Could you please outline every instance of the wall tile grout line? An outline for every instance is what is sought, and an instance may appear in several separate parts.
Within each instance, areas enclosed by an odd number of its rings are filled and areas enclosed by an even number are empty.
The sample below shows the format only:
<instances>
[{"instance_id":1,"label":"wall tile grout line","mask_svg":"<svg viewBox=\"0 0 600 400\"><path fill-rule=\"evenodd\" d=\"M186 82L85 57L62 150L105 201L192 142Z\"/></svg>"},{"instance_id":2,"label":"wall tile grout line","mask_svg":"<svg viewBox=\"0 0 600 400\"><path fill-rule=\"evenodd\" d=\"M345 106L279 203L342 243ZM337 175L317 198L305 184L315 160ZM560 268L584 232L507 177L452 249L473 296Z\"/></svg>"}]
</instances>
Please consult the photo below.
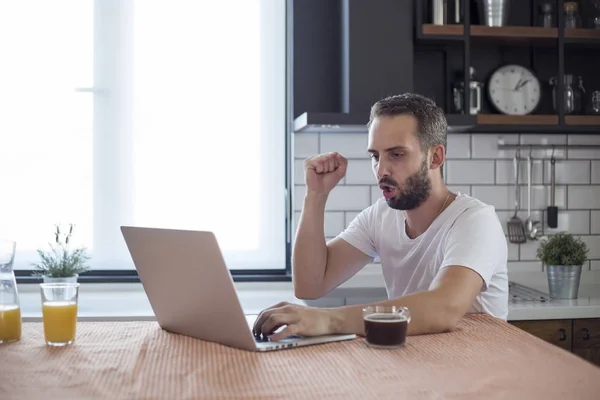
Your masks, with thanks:
<instances>
[{"instance_id":1,"label":"wall tile grout line","mask_svg":"<svg viewBox=\"0 0 600 400\"><path fill-rule=\"evenodd\" d=\"M498 184L497 183L497 178L498 160L495 160L494 163L494 185Z\"/></svg>"}]
</instances>

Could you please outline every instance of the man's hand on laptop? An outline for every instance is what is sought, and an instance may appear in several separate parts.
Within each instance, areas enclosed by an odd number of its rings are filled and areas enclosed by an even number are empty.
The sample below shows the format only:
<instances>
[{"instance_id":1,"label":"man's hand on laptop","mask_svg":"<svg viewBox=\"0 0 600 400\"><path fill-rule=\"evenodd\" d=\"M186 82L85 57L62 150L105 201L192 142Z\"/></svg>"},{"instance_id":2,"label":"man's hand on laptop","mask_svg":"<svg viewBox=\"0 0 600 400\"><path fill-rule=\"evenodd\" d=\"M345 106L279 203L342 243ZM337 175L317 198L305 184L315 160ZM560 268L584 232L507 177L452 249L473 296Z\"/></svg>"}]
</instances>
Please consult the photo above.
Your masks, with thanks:
<instances>
[{"instance_id":1,"label":"man's hand on laptop","mask_svg":"<svg viewBox=\"0 0 600 400\"><path fill-rule=\"evenodd\" d=\"M270 341L278 341L294 335L311 336L317 336L331 334L333 331L333 324L334 320L332 310L311 307L282 302L266 309L260 313L253 326L253 334L256 336L270 336ZM274 333L280 327L284 327L281 331Z\"/></svg>"}]
</instances>

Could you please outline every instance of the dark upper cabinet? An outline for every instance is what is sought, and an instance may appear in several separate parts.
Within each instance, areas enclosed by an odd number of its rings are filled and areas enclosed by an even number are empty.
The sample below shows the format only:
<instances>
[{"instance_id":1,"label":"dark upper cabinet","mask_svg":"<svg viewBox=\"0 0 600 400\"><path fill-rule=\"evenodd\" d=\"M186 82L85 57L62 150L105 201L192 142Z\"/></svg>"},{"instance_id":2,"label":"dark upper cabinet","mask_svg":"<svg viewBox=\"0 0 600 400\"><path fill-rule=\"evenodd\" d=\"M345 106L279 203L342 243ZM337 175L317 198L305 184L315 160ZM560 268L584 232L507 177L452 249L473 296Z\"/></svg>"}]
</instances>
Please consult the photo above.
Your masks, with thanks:
<instances>
[{"instance_id":1,"label":"dark upper cabinet","mask_svg":"<svg viewBox=\"0 0 600 400\"><path fill-rule=\"evenodd\" d=\"M413 17L412 0L297 0L288 3L293 26L290 31L293 36L293 116L296 120L296 130L308 130L312 128L321 131L336 125L343 125L342 130L348 130L348 125L364 126L368 120L370 108L374 102L384 97L413 90Z\"/></svg>"}]
</instances>

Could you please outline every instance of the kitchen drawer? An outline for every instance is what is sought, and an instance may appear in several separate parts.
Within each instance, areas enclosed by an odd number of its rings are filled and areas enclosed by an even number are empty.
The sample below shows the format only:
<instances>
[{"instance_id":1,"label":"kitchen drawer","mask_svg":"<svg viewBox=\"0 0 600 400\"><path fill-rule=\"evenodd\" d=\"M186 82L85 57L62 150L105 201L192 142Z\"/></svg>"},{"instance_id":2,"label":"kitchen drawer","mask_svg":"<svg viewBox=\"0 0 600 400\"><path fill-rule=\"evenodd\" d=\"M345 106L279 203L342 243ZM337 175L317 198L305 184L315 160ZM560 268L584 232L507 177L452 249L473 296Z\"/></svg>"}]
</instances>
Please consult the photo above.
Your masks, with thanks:
<instances>
[{"instance_id":1,"label":"kitchen drawer","mask_svg":"<svg viewBox=\"0 0 600 400\"><path fill-rule=\"evenodd\" d=\"M572 320L568 319L569 320L542 320L516 321L509 322L513 325L539 338L564 349L570 351L572 350Z\"/></svg>"}]
</instances>

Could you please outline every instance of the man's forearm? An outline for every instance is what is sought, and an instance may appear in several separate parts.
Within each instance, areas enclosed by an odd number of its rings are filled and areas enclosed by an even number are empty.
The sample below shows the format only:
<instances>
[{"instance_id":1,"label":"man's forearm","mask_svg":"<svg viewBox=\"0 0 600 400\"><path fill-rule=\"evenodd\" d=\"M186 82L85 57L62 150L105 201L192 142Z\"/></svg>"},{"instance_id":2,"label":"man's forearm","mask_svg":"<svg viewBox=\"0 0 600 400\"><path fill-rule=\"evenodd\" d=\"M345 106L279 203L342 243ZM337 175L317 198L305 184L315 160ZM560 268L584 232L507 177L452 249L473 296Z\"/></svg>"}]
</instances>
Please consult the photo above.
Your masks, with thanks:
<instances>
[{"instance_id":1,"label":"man's forearm","mask_svg":"<svg viewBox=\"0 0 600 400\"><path fill-rule=\"evenodd\" d=\"M356 306L351 306L329 309L331 313L331 333L353 333L364 337L363 308L372 305L390 305L409 308L411 320L408 327L407 335L413 335L442 332L452 330L458 322L462 316L462 312L452 305L452 301L444 293L432 291L413 294L381 302Z\"/></svg>"},{"instance_id":2,"label":"man's forearm","mask_svg":"<svg viewBox=\"0 0 600 400\"><path fill-rule=\"evenodd\" d=\"M316 194L308 193L305 197L301 216L296 234L292 257L292 266L294 289L297 297L312 297L312 292L319 289L323 283L326 269L327 259L327 249L324 231L324 217L327 195Z\"/></svg>"}]
</instances>

